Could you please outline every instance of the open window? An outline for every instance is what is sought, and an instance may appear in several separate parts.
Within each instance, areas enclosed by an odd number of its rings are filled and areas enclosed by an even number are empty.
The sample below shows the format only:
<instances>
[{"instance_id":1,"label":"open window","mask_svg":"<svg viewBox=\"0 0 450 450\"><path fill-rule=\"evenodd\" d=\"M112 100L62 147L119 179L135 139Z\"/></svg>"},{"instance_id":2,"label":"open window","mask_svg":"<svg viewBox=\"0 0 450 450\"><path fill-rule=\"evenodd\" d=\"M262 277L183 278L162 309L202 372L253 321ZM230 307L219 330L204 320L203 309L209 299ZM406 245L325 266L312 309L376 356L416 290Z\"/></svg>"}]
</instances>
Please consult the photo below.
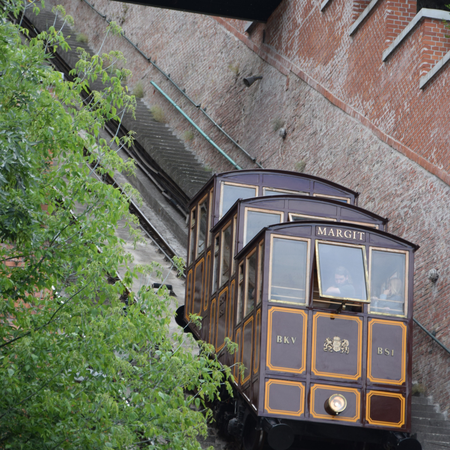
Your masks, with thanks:
<instances>
[{"instance_id":1,"label":"open window","mask_svg":"<svg viewBox=\"0 0 450 450\"><path fill-rule=\"evenodd\" d=\"M244 246L265 227L271 225L283 222L284 213L279 211L264 210L260 209L250 208L245 208L244 231Z\"/></svg>"},{"instance_id":2,"label":"open window","mask_svg":"<svg viewBox=\"0 0 450 450\"><path fill-rule=\"evenodd\" d=\"M291 190L274 188L268 187L264 187L263 190L263 196L267 196L284 195L282 194L289 195L304 195L308 196L310 192L306 192Z\"/></svg>"},{"instance_id":3,"label":"open window","mask_svg":"<svg viewBox=\"0 0 450 450\"><path fill-rule=\"evenodd\" d=\"M222 217L233 205L238 199L245 199L254 197L258 196L258 187L256 186L240 184L225 182L223 182L222 185L220 205L220 217Z\"/></svg>"},{"instance_id":4,"label":"open window","mask_svg":"<svg viewBox=\"0 0 450 450\"><path fill-rule=\"evenodd\" d=\"M404 316L406 314L407 296L407 281L408 265L407 252L383 249L370 248L370 286L371 298L370 313Z\"/></svg>"},{"instance_id":5,"label":"open window","mask_svg":"<svg viewBox=\"0 0 450 450\"><path fill-rule=\"evenodd\" d=\"M272 235L271 242L270 270L269 277L269 300L273 302L278 302L294 304L306 304L308 291L309 267L309 240L292 237L276 235Z\"/></svg>"},{"instance_id":6,"label":"open window","mask_svg":"<svg viewBox=\"0 0 450 450\"><path fill-rule=\"evenodd\" d=\"M236 324L238 324L242 321L243 317L243 309L245 293L244 284L244 264L243 262L239 265L238 274L238 294L237 298L236 319Z\"/></svg>"},{"instance_id":7,"label":"open window","mask_svg":"<svg viewBox=\"0 0 450 450\"><path fill-rule=\"evenodd\" d=\"M336 196L323 194L314 193L313 196L316 197L330 199L350 204L350 199L345 197Z\"/></svg>"},{"instance_id":8,"label":"open window","mask_svg":"<svg viewBox=\"0 0 450 450\"><path fill-rule=\"evenodd\" d=\"M245 298L244 317L254 310L257 294L257 248L246 258L245 277Z\"/></svg>"},{"instance_id":9,"label":"open window","mask_svg":"<svg viewBox=\"0 0 450 450\"><path fill-rule=\"evenodd\" d=\"M370 302L369 298L368 279L366 261L365 246L360 246L340 243L338 244L320 241L316 241L316 256L317 272L319 295L321 299L337 299L342 303L347 301L361 303L366 303Z\"/></svg>"},{"instance_id":10,"label":"open window","mask_svg":"<svg viewBox=\"0 0 450 450\"><path fill-rule=\"evenodd\" d=\"M334 218L325 217L321 216L316 216L297 213L289 213L289 221L292 222L299 222L313 220L331 221L336 222L336 219Z\"/></svg>"},{"instance_id":11,"label":"open window","mask_svg":"<svg viewBox=\"0 0 450 450\"><path fill-rule=\"evenodd\" d=\"M198 218L197 241L197 252L196 257L200 256L205 250L208 227L208 196L205 196L200 202L198 208Z\"/></svg>"},{"instance_id":12,"label":"open window","mask_svg":"<svg viewBox=\"0 0 450 450\"><path fill-rule=\"evenodd\" d=\"M231 261L232 239L232 223L230 222L222 229L221 250L220 277L220 281L219 286L221 286L229 280L230 276Z\"/></svg>"},{"instance_id":13,"label":"open window","mask_svg":"<svg viewBox=\"0 0 450 450\"><path fill-rule=\"evenodd\" d=\"M195 254L195 234L196 226L197 212L196 208L191 209L190 218L189 240L189 252L188 265L192 264L194 262Z\"/></svg>"}]
</instances>

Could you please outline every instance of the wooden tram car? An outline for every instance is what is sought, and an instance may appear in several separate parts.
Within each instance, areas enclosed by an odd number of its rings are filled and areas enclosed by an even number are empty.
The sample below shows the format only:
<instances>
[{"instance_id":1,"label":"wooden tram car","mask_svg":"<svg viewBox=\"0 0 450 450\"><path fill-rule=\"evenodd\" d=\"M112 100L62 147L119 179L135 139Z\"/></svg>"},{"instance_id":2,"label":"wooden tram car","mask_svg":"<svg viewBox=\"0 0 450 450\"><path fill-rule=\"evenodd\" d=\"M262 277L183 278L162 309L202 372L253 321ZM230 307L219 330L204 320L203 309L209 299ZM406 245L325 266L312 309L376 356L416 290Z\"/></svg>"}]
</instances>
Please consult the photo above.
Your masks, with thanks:
<instances>
[{"instance_id":1,"label":"wooden tram car","mask_svg":"<svg viewBox=\"0 0 450 450\"><path fill-rule=\"evenodd\" d=\"M242 437L246 449L256 448L263 432L272 448L282 450L289 448L295 440L302 439L304 448L382 448L421 449L420 444L408 434L411 426L411 381L413 274L413 258L417 246L387 232L387 219L356 206L358 194L340 185L309 175L271 170L244 170L215 175L195 197L190 206L186 301L183 313L187 323L192 312L202 317L201 330L190 324L190 330L196 337L212 344L222 362L234 368L237 395L224 406L218 419L233 433ZM233 355L229 354L225 342L226 337L239 344L239 351ZM245 368L241 377L236 364L241 363Z\"/></svg>"}]
</instances>

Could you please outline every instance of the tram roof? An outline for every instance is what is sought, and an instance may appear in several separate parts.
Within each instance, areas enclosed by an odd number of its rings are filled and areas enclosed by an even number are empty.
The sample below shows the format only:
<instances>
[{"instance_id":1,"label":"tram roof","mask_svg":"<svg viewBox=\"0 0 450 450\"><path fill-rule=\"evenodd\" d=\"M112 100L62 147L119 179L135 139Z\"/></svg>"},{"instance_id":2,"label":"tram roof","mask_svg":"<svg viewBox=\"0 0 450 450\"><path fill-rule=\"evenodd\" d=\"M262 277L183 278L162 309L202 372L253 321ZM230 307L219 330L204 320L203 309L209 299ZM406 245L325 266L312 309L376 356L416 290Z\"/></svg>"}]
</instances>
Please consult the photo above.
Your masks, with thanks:
<instances>
[{"instance_id":1,"label":"tram roof","mask_svg":"<svg viewBox=\"0 0 450 450\"><path fill-rule=\"evenodd\" d=\"M275 196L254 197L247 199L238 199L235 203L210 231L214 232L229 220L239 207L256 206L260 204L267 204L280 202L280 200L287 200L294 203L299 202L316 203L323 208L329 205L335 208L341 208L350 211L354 214L354 217L346 219L355 221L362 220L368 216L383 225L386 225L389 221L389 219L378 215L370 211L357 206L342 202L338 200L329 199L324 197L316 197L300 195L279 195ZM294 209L291 213L295 213ZM338 224L342 222L334 222Z\"/></svg>"},{"instance_id":2,"label":"tram roof","mask_svg":"<svg viewBox=\"0 0 450 450\"><path fill-rule=\"evenodd\" d=\"M190 207L204 195L205 191L209 190L215 183L224 180L230 181L237 178L250 178L253 176L263 175L264 176L276 175L318 182L331 188L339 190L346 193L347 195L354 196L355 200L359 197L360 193L332 181L323 178L308 174L296 172L274 169L242 169L244 170L224 172L218 174L214 174L203 187L203 188L198 191L191 200L189 207Z\"/></svg>"}]
</instances>

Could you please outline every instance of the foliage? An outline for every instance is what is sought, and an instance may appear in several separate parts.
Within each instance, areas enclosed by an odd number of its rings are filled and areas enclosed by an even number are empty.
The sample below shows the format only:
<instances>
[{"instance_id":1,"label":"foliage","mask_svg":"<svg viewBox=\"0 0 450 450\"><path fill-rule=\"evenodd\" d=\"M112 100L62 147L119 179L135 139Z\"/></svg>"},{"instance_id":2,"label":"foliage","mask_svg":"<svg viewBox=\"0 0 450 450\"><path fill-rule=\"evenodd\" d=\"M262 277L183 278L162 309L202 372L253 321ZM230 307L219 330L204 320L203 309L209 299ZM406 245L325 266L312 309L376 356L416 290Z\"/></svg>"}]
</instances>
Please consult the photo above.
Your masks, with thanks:
<instances>
[{"instance_id":1,"label":"foliage","mask_svg":"<svg viewBox=\"0 0 450 450\"><path fill-rule=\"evenodd\" d=\"M119 121L124 111L133 108L135 100L121 83L130 73L114 64L122 56L117 53L91 56L81 50L73 82L62 81L61 75L50 68L48 50L67 47L61 30L53 27L23 45L19 33L19 27L6 20L6 10L1 10L0 22L0 295L0 449L89 449L112 448L192 449L200 448L195 436L206 431L204 402L213 398L227 373L211 355L210 347L195 353L187 335L169 332L169 300L166 294L161 297L146 289L131 297L127 308L118 300L123 290L122 284L108 284L107 274L114 274L120 266L129 267L130 260L115 232L119 220L124 219L132 227L127 201L113 188L102 183L97 175L132 169L131 163L124 163L110 145L129 145L131 138L127 136L107 142L99 133L107 119ZM103 80L104 90L89 92L89 83L97 79ZM134 272L128 271L123 281L130 286ZM117 32L116 24L110 23L107 33ZM105 60L111 61L108 68L102 66ZM88 97L86 102L81 101L81 93ZM20 18L21 10L13 11Z\"/></svg>"},{"instance_id":2,"label":"foliage","mask_svg":"<svg viewBox=\"0 0 450 450\"><path fill-rule=\"evenodd\" d=\"M194 132L191 130L186 130L183 134L183 139L188 142L192 141L194 138Z\"/></svg>"},{"instance_id":3,"label":"foliage","mask_svg":"<svg viewBox=\"0 0 450 450\"><path fill-rule=\"evenodd\" d=\"M158 105L153 105L150 109L151 112L155 121L163 123L165 122L165 115L163 109Z\"/></svg>"},{"instance_id":4,"label":"foliage","mask_svg":"<svg viewBox=\"0 0 450 450\"><path fill-rule=\"evenodd\" d=\"M137 98L143 98L144 96L144 89L143 85L141 81L138 81L135 86L133 90L133 95Z\"/></svg>"},{"instance_id":5,"label":"foliage","mask_svg":"<svg viewBox=\"0 0 450 450\"><path fill-rule=\"evenodd\" d=\"M89 40L88 36L84 33L78 33L76 37L76 42L81 43L87 44Z\"/></svg>"}]
</instances>

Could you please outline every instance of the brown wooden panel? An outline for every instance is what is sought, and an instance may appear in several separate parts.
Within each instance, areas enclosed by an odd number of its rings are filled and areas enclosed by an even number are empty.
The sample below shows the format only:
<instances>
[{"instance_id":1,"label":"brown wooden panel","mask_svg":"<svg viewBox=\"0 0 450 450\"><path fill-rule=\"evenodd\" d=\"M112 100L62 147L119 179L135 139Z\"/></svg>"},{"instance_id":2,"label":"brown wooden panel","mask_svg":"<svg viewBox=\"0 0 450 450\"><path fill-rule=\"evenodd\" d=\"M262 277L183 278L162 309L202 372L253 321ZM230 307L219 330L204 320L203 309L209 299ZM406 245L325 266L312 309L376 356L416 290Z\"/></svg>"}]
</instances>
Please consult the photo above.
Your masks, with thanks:
<instances>
[{"instance_id":1,"label":"brown wooden panel","mask_svg":"<svg viewBox=\"0 0 450 450\"><path fill-rule=\"evenodd\" d=\"M371 382L398 385L404 384L406 379L406 346L407 328L405 323L379 319L371 319L368 324L368 361L367 365L368 371L367 377Z\"/></svg>"},{"instance_id":2,"label":"brown wooden panel","mask_svg":"<svg viewBox=\"0 0 450 450\"><path fill-rule=\"evenodd\" d=\"M271 307L268 312L267 349L267 367L269 370L294 373L300 374L305 371L306 361L307 315L305 311L301 310L282 307Z\"/></svg>"},{"instance_id":3,"label":"brown wooden panel","mask_svg":"<svg viewBox=\"0 0 450 450\"><path fill-rule=\"evenodd\" d=\"M235 379L238 384L240 382L239 378L240 378L239 368L238 366L241 361L240 354L241 356L241 348L242 344L241 340L242 334L242 328L238 328L235 333L235 336L234 341L238 346L238 348L235 354L234 360L233 375Z\"/></svg>"},{"instance_id":4,"label":"brown wooden panel","mask_svg":"<svg viewBox=\"0 0 450 450\"><path fill-rule=\"evenodd\" d=\"M305 388L303 383L283 380L267 379L265 383L265 388L264 409L266 413L272 414L278 416L291 416L300 417L304 414L305 396Z\"/></svg>"},{"instance_id":5,"label":"brown wooden panel","mask_svg":"<svg viewBox=\"0 0 450 450\"><path fill-rule=\"evenodd\" d=\"M236 302L235 297L235 291L236 279L233 279L231 283L230 293L229 300L229 307L228 322L228 326L227 337L228 335L231 339L232 338L234 325L235 321L234 314L234 307Z\"/></svg>"},{"instance_id":6,"label":"brown wooden panel","mask_svg":"<svg viewBox=\"0 0 450 450\"><path fill-rule=\"evenodd\" d=\"M185 318L188 323L189 321L189 316L192 312L193 305L192 301L193 281L192 283L193 275L193 271L194 270L190 269L187 275L186 284L186 292L185 313Z\"/></svg>"},{"instance_id":7,"label":"brown wooden panel","mask_svg":"<svg viewBox=\"0 0 450 450\"><path fill-rule=\"evenodd\" d=\"M254 319L252 315L243 325L243 331L242 354L242 362L245 368L244 373L244 378L242 382L244 384L250 379L251 373L252 361L253 339L253 331Z\"/></svg>"},{"instance_id":8,"label":"brown wooden panel","mask_svg":"<svg viewBox=\"0 0 450 450\"><path fill-rule=\"evenodd\" d=\"M371 391L367 393L366 408L366 419L369 424L374 425L401 428L405 425L405 398L402 394L377 391Z\"/></svg>"},{"instance_id":9,"label":"brown wooden panel","mask_svg":"<svg viewBox=\"0 0 450 450\"><path fill-rule=\"evenodd\" d=\"M203 302L203 307L204 311L207 311L208 307L208 302L210 294L210 281L211 259L211 251L207 252L206 260L205 275L204 279Z\"/></svg>"},{"instance_id":10,"label":"brown wooden panel","mask_svg":"<svg viewBox=\"0 0 450 450\"><path fill-rule=\"evenodd\" d=\"M211 302L210 317L209 332L208 343L213 344L214 344L215 340L216 340L217 322L217 316L216 312L217 306L217 300L215 297Z\"/></svg>"},{"instance_id":11,"label":"brown wooden panel","mask_svg":"<svg viewBox=\"0 0 450 450\"><path fill-rule=\"evenodd\" d=\"M312 357L311 370L314 375L324 377L337 378L351 380L358 380L361 376L362 332L362 321L359 317L339 315L334 315L320 312L314 314L313 319L312 342Z\"/></svg>"},{"instance_id":12,"label":"brown wooden panel","mask_svg":"<svg viewBox=\"0 0 450 450\"><path fill-rule=\"evenodd\" d=\"M215 344L216 351L218 352L224 347L227 328L228 316L229 303L228 292L228 286L219 294L219 298L217 310L217 334Z\"/></svg>"},{"instance_id":13,"label":"brown wooden panel","mask_svg":"<svg viewBox=\"0 0 450 450\"><path fill-rule=\"evenodd\" d=\"M261 307L259 307L256 312L255 329L254 359L253 364L253 370L254 374L257 374L259 370L260 357L261 341Z\"/></svg>"},{"instance_id":14,"label":"brown wooden panel","mask_svg":"<svg viewBox=\"0 0 450 450\"><path fill-rule=\"evenodd\" d=\"M358 422L361 417L361 396L358 389L316 384L311 387L310 394L310 412L312 417L322 419L330 420L334 422ZM347 401L347 407L341 414L334 416L327 413L324 406L328 398L334 394L340 394L344 396Z\"/></svg>"},{"instance_id":15,"label":"brown wooden panel","mask_svg":"<svg viewBox=\"0 0 450 450\"><path fill-rule=\"evenodd\" d=\"M194 271L194 289L193 308L192 312L197 315L201 315L202 311L202 305L204 282L204 257L196 264Z\"/></svg>"}]
</instances>

